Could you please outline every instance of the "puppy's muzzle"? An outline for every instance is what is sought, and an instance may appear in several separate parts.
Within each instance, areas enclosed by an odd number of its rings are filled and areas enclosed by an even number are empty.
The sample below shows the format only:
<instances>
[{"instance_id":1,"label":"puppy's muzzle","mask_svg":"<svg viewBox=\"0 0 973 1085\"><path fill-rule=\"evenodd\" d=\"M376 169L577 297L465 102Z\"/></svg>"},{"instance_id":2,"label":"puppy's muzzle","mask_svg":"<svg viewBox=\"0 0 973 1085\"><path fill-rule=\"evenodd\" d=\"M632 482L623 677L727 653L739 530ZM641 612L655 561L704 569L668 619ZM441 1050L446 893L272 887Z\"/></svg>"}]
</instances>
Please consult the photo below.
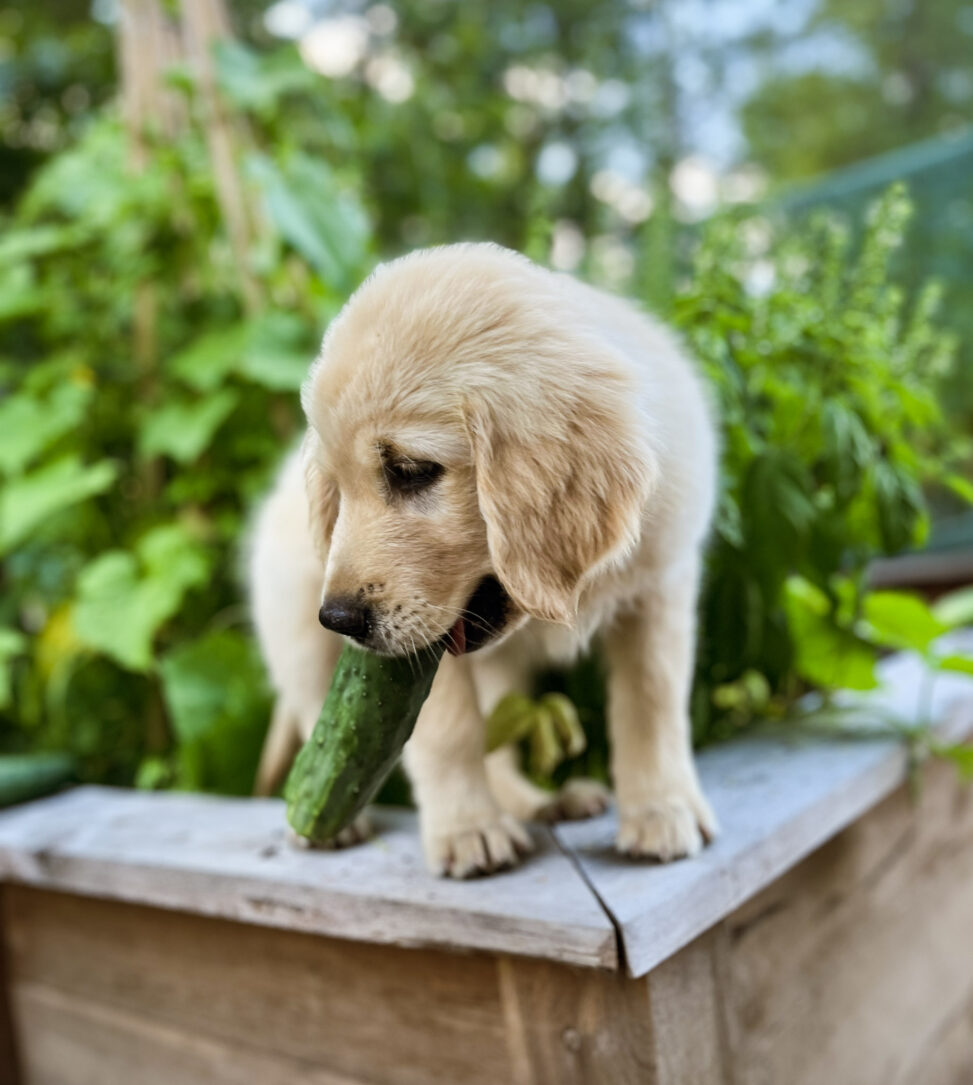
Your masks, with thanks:
<instances>
[{"instance_id":1,"label":"puppy's muzzle","mask_svg":"<svg viewBox=\"0 0 973 1085\"><path fill-rule=\"evenodd\" d=\"M326 599L319 611L319 621L323 627L362 643L366 642L372 631L373 625L372 609L369 605L354 598L344 597L336 597L332 599Z\"/></svg>"}]
</instances>

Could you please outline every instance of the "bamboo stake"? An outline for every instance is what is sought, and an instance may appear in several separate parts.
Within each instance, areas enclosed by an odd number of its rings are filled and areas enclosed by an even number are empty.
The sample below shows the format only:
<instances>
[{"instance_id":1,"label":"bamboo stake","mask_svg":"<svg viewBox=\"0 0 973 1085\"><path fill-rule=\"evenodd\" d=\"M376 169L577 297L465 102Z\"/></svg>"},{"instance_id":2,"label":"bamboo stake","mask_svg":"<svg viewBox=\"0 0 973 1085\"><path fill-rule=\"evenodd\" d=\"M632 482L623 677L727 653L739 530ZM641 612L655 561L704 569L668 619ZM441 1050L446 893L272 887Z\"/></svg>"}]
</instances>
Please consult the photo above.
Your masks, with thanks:
<instances>
[{"instance_id":1,"label":"bamboo stake","mask_svg":"<svg viewBox=\"0 0 973 1085\"><path fill-rule=\"evenodd\" d=\"M187 122L186 111L179 97L165 87L165 72L182 58L182 47L176 26L167 18L159 0L122 0L117 46L121 79L121 110L128 137L130 163L134 172L142 173L151 168L151 144L153 138L174 138ZM152 403L157 397L158 371L158 323L159 295L157 285L147 278L136 285L132 301L132 355L138 378L138 395L141 403ZM165 712L158 686L154 685L146 703L145 714L146 743L149 750L160 751L168 746L168 731ZM163 469L158 457L139 464L140 501L148 508L157 500L163 481Z\"/></svg>"},{"instance_id":2,"label":"bamboo stake","mask_svg":"<svg viewBox=\"0 0 973 1085\"><path fill-rule=\"evenodd\" d=\"M164 72L181 60L183 53L177 27L166 16L158 0L122 0L119 24L118 51L121 86L122 115L128 131L133 165L140 171L148 166L148 133L154 133L172 138L184 126L186 119L184 107L180 97L165 87Z\"/></svg>"},{"instance_id":3,"label":"bamboo stake","mask_svg":"<svg viewBox=\"0 0 973 1085\"><path fill-rule=\"evenodd\" d=\"M181 7L183 36L186 50L196 68L199 83L205 133L213 169L217 194L239 275L245 309L251 313L259 308L261 298L259 285L250 268L250 250L256 234L256 215L248 199L237 168L237 145L242 138L227 113L217 84L212 52L215 43L233 37L223 0L183 0Z\"/></svg>"},{"instance_id":4,"label":"bamboo stake","mask_svg":"<svg viewBox=\"0 0 973 1085\"><path fill-rule=\"evenodd\" d=\"M173 136L180 123L179 106L173 95L165 91L162 79L163 71L178 59L180 46L178 38L157 0L122 0L119 23L118 46L119 67L121 74L121 111L128 135L130 160L134 170L141 174L150 164L149 137L152 131ZM144 383L150 383L156 359L157 296L153 283L143 282L137 286L133 300L133 358Z\"/></svg>"}]
</instances>

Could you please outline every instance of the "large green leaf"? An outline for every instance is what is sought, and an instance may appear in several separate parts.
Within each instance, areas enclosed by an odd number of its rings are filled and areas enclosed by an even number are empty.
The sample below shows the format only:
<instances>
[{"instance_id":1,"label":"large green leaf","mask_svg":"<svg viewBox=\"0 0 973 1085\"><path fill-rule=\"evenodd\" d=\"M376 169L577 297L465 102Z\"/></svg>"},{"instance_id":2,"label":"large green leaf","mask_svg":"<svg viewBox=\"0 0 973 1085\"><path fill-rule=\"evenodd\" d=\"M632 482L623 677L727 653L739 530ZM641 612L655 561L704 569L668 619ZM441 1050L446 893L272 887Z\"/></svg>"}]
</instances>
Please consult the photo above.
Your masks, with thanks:
<instances>
[{"instance_id":1,"label":"large green leaf","mask_svg":"<svg viewBox=\"0 0 973 1085\"><path fill-rule=\"evenodd\" d=\"M843 403L831 401L824 403L821 414L822 428L825 444L824 458L830 478L835 486L839 499L844 500L851 495L860 483L863 473L873 454L872 444L860 416Z\"/></svg>"},{"instance_id":2,"label":"large green leaf","mask_svg":"<svg viewBox=\"0 0 973 1085\"><path fill-rule=\"evenodd\" d=\"M914 477L884 461L879 461L874 466L874 496L883 549L889 553L895 553L918 541L918 532L922 525L923 497Z\"/></svg>"},{"instance_id":3,"label":"large green leaf","mask_svg":"<svg viewBox=\"0 0 973 1085\"><path fill-rule=\"evenodd\" d=\"M328 166L322 161L297 153L280 165L263 155L253 155L249 163L250 171L262 189L269 217L279 232L315 269L325 281L340 287L349 285L364 263L368 233L367 220L359 204L346 192L340 190Z\"/></svg>"},{"instance_id":4,"label":"large green leaf","mask_svg":"<svg viewBox=\"0 0 973 1085\"><path fill-rule=\"evenodd\" d=\"M27 644L27 638L17 630L7 627L0 627L0 708L6 707L10 702L11 693L10 666L13 660L25 651Z\"/></svg>"},{"instance_id":5,"label":"large green leaf","mask_svg":"<svg viewBox=\"0 0 973 1085\"><path fill-rule=\"evenodd\" d=\"M25 392L11 396L0 404L0 472L13 473L21 470L56 440L76 427L82 419L93 391L90 384L70 380L56 383L47 399L39 399Z\"/></svg>"},{"instance_id":6,"label":"large green leaf","mask_svg":"<svg viewBox=\"0 0 973 1085\"><path fill-rule=\"evenodd\" d=\"M973 587L967 587L948 593L937 600L932 607L932 611L937 621L950 628L966 625L973 625Z\"/></svg>"},{"instance_id":7,"label":"large green leaf","mask_svg":"<svg viewBox=\"0 0 973 1085\"><path fill-rule=\"evenodd\" d=\"M202 392L212 392L233 375L276 391L296 391L306 376L314 351L312 344L318 335L318 329L311 329L295 315L271 310L252 319L202 336L172 358L169 363L170 371L188 386Z\"/></svg>"},{"instance_id":8,"label":"large green leaf","mask_svg":"<svg viewBox=\"0 0 973 1085\"><path fill-rule=\"evenodd\" d=\"M269 54L261 54L237 42L221 41L216 51L217 67L221 87L232 101L244 107L265 115L271 112L282 96L300 90L311 92L320 88L320 78L303 62L295 49L279 49Z\"/></svg>"},{"instance_id":9,"label":"large green leaf","mask_svg":"<svg viewBox=\"0 0 973 1085\"><path fill-rule=\"evenodd\" d=\"M118 476L116 464L106 460L89 466L82 465L79 455L71 454L36 469L31 473L9 480L0 490L0 555L9 551L53 515L108 489Z\"/></svg>"},{"instance_id":10,"label":"large green leaf","mask_svg":"<svg viewBox=\"0 0 973 1085\"><path fill-rule=\"evenodd\" d=\"M787 581L785 597L789 631L794 644L796 669L805 679L824 689L851 689L862 690L875 688L877 684L875 673L876 652L850 630L837 626L833 615L830 601L824 593L802 578L792 577Z\"/></svg>"},{"instance_id":11,"label":"large green leaf","mask_svg":"<svg viewBox=\"0 0 973 1085\"><path fill-rule=\"evenodd\" d=\"M937 745L933 747L933 753L937 756L953 762L962 780L966 782L973 782L973 744L956 744L954 745Z\"/></svg>"},{"instance_id":12,"label":"large green leaf","mask_svg":"<svg viewBox=\"0 0 973 1085\"><path fill-rule=\"evenodd\" d=\"M949 655L936 660L936 666L941 670L965 674L973 677L973 658L967 656L955 655Z\"/></svg>"},{"instance_id":13,"label":"large green leaf","mask_svg":"<svg viewBox=\"0 0 973 1085\"><path fill-rule=\"evenodd\" d=\"M308 342L308 329L305 323L291 314L270 311L251 323L247 344L235 371L252 382L275 391L297 391L305 379L314 353ZM317 328L312 335L317 339Z\"/></svg>"},{"instance_id":14,"label":"large green leaf","mask_svg":"<svg viewBox=\"0 0 973 1085\"><path fill-rule=\"evenodd\" d=\"M209 572L209 560L206 549L182 523L169 523L156 526L145 533L136 545L136 551L141 563L149 574L165 580L177 589L184 590L202 583Z\"/></svg>"},{"instance_id":15,"label":"large green leaf","mask_svg":"<svg viewBox=\"0 0 973 1085\"><path fill-rule=\"evenodd\" d=\"M77 635L87 646L103 653L128 669L142 672L151 668L153 639L160 626L176 613L187 590L205 580L209 568L202 548L180 524L157 527L143 537L133 552L118 550L107 552L89 564L79 576L74 614L74 624Z\"/></svg>"},{"instance_id":16,"label":"large green leaf","mask_svg":"<svg viewBox=\"0 0 973 1085\"><path fill-rule=\"evenodd\" d=\"M124 551L111 551L97 558L84 569L78 580L78 596L74 612L74 625L79 638L90 647L104 653L127 668L134 670L147 670L152 663L151 643L156 629L175 609L176 602L170 592L140 581L138 564L134 555Z\"/></svg>"},{"instance_id":17,"label":"large green leaf","mask_svg":"<svg viewBox=\"0 0 973 1085\"><path fill-rule=\"evenodd\" d=\"M168 360L168 370L190 387L202 392L212 391L219 387L234 369L246 347L250 332L245 322L206 332Z\"/></svg>"},{"instance_id":18,"label":"large green leaf","mask_svg":"<svg viewBox=\"0 0 973 1085\"><path fill-rule=\"evenodd\" d=\"M208 448L217 430L232 412L239 401L239 394L230 388L191 403L170 403L148 411L137 436L139 451L142 456L165 455L181 463L192 463Z\"/></svg>"},{"instance_id":19,"label":"large green leaf","mask_svg":"<svg viewBox=\"0 0 973 1085\"><path fill-rule=\"evenodd\" d=\"M886 647L897 649L910 649L924 653L934 640L947 630L947 626L937 619L931 608L919 597L910 593L891 591L872 591L865 596L862 611L869 639Z\"/></svg>"},{"instance_id":20,"label":"large green leaf","mask_svg":"<svg viewBox=\"0 0 973 1085\"><path fill-rule=\"evenodd\" d=\"M34 226L29 228L7 232L0 241L0 265L14 265L38 256L46 255L66 249L73 249L85 237L85 231L77 226L61 225Z\"/></svg>"},{"instance_id":21,"label":"large green leaf","mask_svg":"<svg viewBox=\"0 0 973 1085\"><path fill-rule=\"evenodd\" d=\"M174 648L160 663L163 692L171 725L180 747L180 785L244 793L249 791L267 720L266 692L260 677L262 673L252 642L237 632L221 630Z\"/></svg>"},{"instance_id":22,"label":"large green leaf","mask_svg":"<svg viewBox=\"0 0 973 1085\"><path fill-rule=\"evenodd\" d=\"M949 489L967 503L973 504L973 482L959 474L951 473L944 478L943 482Z\"/></svg>"},{"instance_id":23,"label":"large green leaf","mask_svg":"<svg viewBox=\"0 0 973 1085\"><path fill-rule=\"evenodd\" d=\"M226 717L244 714L253 701L254 680L252 651L245 640L237 633L222 630L176 647L160 663L160 672L171 724L178 739L183 742L190 742L206 736Z\"/></svg>"},{"instance_id":24,"label":"large green leaf","mask_svg":"<svg viewBox=\"0 0 973 1085\"><path fill-rule=\"evenodd\" d=\"M0 323L15 321L43 310L45 300L44 293L37 285L31 269L27 264L5 269L0 276Z\"/></svg>"},{"instance_id":25,"label":"large green leaf","mask_svg":"<svg viewBox=\"0 0 973 1085\"><path fill-rule=\"evenodd\" d=\"M815 509L809 494L810 485L806 469L796 457L784 450L768 449L753 459L744 480L742 506L748 546L758 548L763 560L769 565L787 566L796 562L808 543L810 529L815 517Z\"/></svg>"},{"instance_id":26,"label":"large green leaf","mask_svg":"<svg viewBox=\"0 0 973 1085\"><path fill-rule=\"evenodd\" d=\"M42 220L46 216L69 219L81 226L94 238L102 238L106 253L115 257L113 272L124 272L118 261L118 252L112 249L122 233L138 240L157 216L172 214L171 172L159 169L131 170L128 146L117 114L104 114L88 125L83 138L61 153L51 157L38 173L21 206L23 215L32 220Z\"/></svg>"}]
</instances>

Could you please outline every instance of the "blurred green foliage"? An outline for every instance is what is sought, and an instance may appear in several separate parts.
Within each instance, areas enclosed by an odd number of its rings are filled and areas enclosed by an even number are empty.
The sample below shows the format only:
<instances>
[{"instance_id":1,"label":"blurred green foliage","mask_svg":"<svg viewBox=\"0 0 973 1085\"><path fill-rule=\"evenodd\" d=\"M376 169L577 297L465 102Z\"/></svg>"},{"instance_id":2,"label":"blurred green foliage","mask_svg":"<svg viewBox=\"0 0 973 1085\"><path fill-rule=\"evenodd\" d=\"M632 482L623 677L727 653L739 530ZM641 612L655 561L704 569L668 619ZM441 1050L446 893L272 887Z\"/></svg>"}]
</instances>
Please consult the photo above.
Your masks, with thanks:
<instances>
[{"instance_id":1,"label":"blurred green foliage","mask_svg":"<svg viewBox=\"0 0 973 1085\"><path fill-rule=\"evenodd\" d=\"M765 76L739 113L749 156L775 183L806 182L786 189L782 196L790 212L827 205L856 220L870 201L894 180L907 179L917 213L894 271L911 290L933 275L944 282L949 323L962 336L958 364L943 401L959 425L973 426L973 287L969 270L973 255L973 69L973 7L965 0L938 0L934 3L880 0L819 0L806 22L795 25L788 34L754 42L755 59L760 56ZM816 64L787 64L787 57L812 55L817 41Z\"/></svg>"},{"instance_id":2,"label":"blurred green foliage","mask_svg":"<svg viewBox=\"0 0 973 1085\"><path fill-rule=\"evenodd\" d=\"M874 653L837 616L842 607L858 610L864 569L870 557L921 543L929 529L922 486L941 483L968 497L968 482L952 469L967 451L964 442L951 435L937 402L936 385L948 372L955 343L935 327L939 288L929 285L907 310L903 291L889 279L889 264L901 241L910 210L904 191L894 187L872 207L858 251L850 251L848 229L826 216L775 242L770 221L718 219L709 227L698 251L691 283L676 300L673 314L717 391L724 428L723 466L725 482L708 566L694 716L703 736L727 717L719 709L733 698L726 688L742 682L739 697L752 697L751 673L760 675L764 709L778 696L783 711L804 682L861 688L871 683ZM793 590L796 575L831 603L822 614L818 595ZM851 600L841 595L841 582L854 588Z\"/></svg>"},{"instance_id":3,"label":"blurred green foliage","mask_svg":"<svg viewBox=\"0 0 973 1085\"><path fill-rule=\"evenodd\" d=\"M564 217L590 238L604 230L630 234L634 224L592 193L591 183L611 147L637 148L648 162L648 147L666 145L669 119L663 108L663 66L649 65L630 34L633 14L615 0L565 0L555 5L525 5L516 0L458 5L412 0L396 5L390 19L371 20L368 57L338 79L323 79L307 67L293 45L262 53L237 43L222 48L221 65L226 87L250 112L255 128L311 155L358 162L361 195L371 214L378 246L385 255L461 239L494 241L523 251L546 248L553 221ZM548 180L543 163L553 148L558 180Z\"/></svg>"},{"instance_id":4,"label":"blurred green foliage","mask_svg":"<svg viewBox=\"0 0 973 1085\"><path fill-rule=\"evenodd\" d=\"M251 256L263 303L248 315L241 301L239 275L223 227L202 128L192 123L181 138L151 146L151 169L133 170L122 127L109 110L37 173L0 237L0 702L0 744L4 749L65 748L77 754L87 779L247 792L268 716L267 692L242 601L240 542L249 512L298 429L297 392L327 321L372 264L370 232L351 172L267 135L242 164L267 222ZM177 78L192 107L192 82ZM148 354L137 344L149 332Z\"/></svg>"},{"instance_id":5,"label":"blurred green foliage","mask_svg":"<svg viewBox=\"0 0 973 1085\"><path fill-rule=\"evenodd\" d=\"M973 129L961 135L950 135L914 144L782 192L775 203L794 220L826 207L854 222L862 220L869 204L896 178L906 181L915 212L903 245L893 260L892 275L911 293L920 290L923 283L933 277L944 285L943 310L958 340L957 363L949 380L942 387L941 401L956 425L970 428L973 421L973 280L968 272L973 256Z\"/></svg>"},{"instance_id":6,"label":"blurred green foliage","mask_svg":"<svg viewBox=\"0 0 973 1085\"><path fill-rule=\"evenodd\" d=\"M114 94L114 45L110 28L91 18L88 4L73 0L46 0L42 3L0 3L0 208L19 192L32 172L53 154L68 145L79 134L91 112Z\"/></svg>"},{"instance_id":7,"label":"blurred green foliage","mask_svg":"<svg viewBox=\"0 0 973 1085\"><path fill-rule=\"evenodd\" d=\"M808 178L940 134L962 130L973 122L973 80L969 59L973 46L973 10L967 0L937 0L932 4L913 0L855 0L823 0L812 8L810 18L782 36L754 43L763 58L766 76L741 110L750 155L778 181ZM785 63L801 44L805 53L817 38L819 62L813 66Z\"/></svg>"},{"instance_id":8,"label":"blurred green foliage","mask_svg":"<svg viewBox=\"0 0 973 1085\"><path fill-rule=\"evenodd\" d=\"M546 186L534 175L533 151L576 117L537 109L532 117L482 110L476 87L498 74L475 60L487 8L459 18L471 75L436 100L448 80L436 79L396 106L361 85L314 76L290 48L264 54L229 44L218 53L220 86L245 138L240 173L261 211L249 262L261 302L248 308L241 299L240 270L225 232L192 79L184 70L171 75L191 119L179 137L151 142L147 170L131 168L124 131L109 109L36 173L2 230L0 257L0 749L64 748L76 755L85 779L242 792L249 789L270 706L241 598L240 550L250 512L301 427L296 392L328 320L381 254L423 241L489 235L547 258L553 218L568 212L590 234L604 226L605 207L591 203L586 170L579 185ZM951 466L962 450L940 418L933 386L950 361L951 343L935 323L935 293L929 290L908 307L888 276L889 260L905 229L906 199L895 191L877 206L856 253L839 225L826 220L796 234L755 213L716 220L699 243L691 276L655 291L668 258L655 215L631 245L632 284L665 307L707 369L723 415L725 477L703 606L703 633L693 710L698 739L712 739L760 715L782 715L810 685L869 685L877 647L859 625L862 569L870 556L916 543L927 530L922 485L933 480L965 488ZM605 764L596 665L586 664L567 684L592 735L587 764ZM521 26L512 49L575 48L555 22ZM436 61L440 15L418 4L406 39ZM491 181L458 167L486 139L513 165ZM592 24L607 58L625 55L614 23ZM575 24L586 27L590 8L579 4ZM445 133L434 119L455 114Z\"/></svg>"}]
</instances>

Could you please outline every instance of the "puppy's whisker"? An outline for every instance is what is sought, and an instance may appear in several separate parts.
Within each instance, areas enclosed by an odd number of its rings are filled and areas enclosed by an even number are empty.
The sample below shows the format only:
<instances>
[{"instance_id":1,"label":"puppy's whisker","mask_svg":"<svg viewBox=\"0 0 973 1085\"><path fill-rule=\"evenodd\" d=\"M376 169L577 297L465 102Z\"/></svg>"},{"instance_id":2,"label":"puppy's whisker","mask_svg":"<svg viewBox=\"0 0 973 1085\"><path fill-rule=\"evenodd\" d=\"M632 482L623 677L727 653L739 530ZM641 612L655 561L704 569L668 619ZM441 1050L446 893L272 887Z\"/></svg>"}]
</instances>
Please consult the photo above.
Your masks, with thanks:
<instances>
[{"instance_id":1,"label":"puppy's whisker","mask_svg":"<svg viewBox=\"0 0 973 1085\"><path fill-rule=\"evenodd\" d=\"M438 639L441 635L436 628L419 615L418 619L419 625L419 632L422 639L428 644Z\"/></svg>"},{"instance_id":2,"label":"puppy's whisker","mask_svg":"<svg viewBox=\"0 0 973 1085\"><path fill-rule=\"evenodd\" d=\"M495 633L496 629L490 626L483 621L467 614L462 611L457 612L449 608L428 602L426 605L427 609L439 610L451 616L456 615L456 617L462 615L467 623L472 627L488 635Z\"/></svg>"}]
</instances>

